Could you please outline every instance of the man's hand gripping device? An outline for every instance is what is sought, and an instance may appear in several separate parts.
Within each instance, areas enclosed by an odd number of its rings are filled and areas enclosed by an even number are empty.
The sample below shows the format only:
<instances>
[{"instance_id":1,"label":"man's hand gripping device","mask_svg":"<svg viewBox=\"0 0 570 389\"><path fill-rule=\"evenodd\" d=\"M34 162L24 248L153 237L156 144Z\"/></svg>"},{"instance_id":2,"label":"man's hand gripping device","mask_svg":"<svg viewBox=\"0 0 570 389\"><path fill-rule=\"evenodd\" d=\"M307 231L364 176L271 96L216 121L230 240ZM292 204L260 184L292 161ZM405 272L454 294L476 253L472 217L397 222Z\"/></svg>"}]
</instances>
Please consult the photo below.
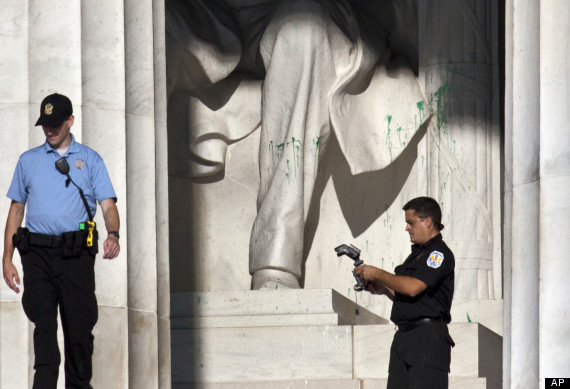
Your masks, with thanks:
<instances>
[{"instance_id":1,"label":"man's hand gripping device","mask_svg":"<svg viewBox=\"0 0 570 389\"><path fill-rule=\"evenodd\" d=\"M348 245L344 244L335 248L338 257L343 256L341 255L346 255L351 258L354 262L354 267L359 266L365 263L359 258L360 254L360 250L352 245ZM353 269L353 276L357 282L354 286L354 291L362 291L365 286L365 281L361 277L356 275Z\"/></svg>"}]
</instances>

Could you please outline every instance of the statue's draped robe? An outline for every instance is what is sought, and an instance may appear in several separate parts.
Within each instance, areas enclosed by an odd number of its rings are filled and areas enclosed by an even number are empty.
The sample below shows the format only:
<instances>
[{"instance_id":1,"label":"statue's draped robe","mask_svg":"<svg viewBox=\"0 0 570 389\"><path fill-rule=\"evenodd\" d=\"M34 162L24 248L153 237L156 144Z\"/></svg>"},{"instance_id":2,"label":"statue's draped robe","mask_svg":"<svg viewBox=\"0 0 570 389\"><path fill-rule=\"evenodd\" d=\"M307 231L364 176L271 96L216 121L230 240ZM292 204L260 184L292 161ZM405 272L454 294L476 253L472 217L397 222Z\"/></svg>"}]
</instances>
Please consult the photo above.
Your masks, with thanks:
<instances>
[{"instance_id":1,"label":"statue's draped robe","mask_svg":"<svg viewBox=\"0 0 570 389\"><path fill-rule=\"evenodd\" d=\"M187 141L193 159L170 166L178 174L201 177L218 173L223 169L227 145L246 136L260 126L261 131L259 157L260 185L258 196L258 213L253 227L250 244L250 273L265 269L283 270L300 278L304 228L320 157L332 129L353 174L382 169L392 162L403 150L412 136L429 115L413 69L417 62L417 23L415 1L364 1L186 0L172 0L166 2L168 87L171 99L182 99L185 105Z\"/></svg>"}]
</instances>

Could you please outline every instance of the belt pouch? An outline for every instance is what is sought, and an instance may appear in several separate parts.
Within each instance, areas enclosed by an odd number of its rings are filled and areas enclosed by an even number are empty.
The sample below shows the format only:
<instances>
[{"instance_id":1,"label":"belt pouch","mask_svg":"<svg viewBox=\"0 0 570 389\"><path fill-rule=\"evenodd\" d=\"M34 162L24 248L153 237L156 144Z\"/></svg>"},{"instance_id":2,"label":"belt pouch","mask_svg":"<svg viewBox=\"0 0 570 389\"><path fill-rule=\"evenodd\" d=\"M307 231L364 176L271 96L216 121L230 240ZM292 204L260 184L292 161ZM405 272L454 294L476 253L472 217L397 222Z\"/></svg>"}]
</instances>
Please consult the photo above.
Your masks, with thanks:
<instances>
[{"instance_id":1,"label":"belt pouch","mask_svg":"<svg viewBox=\"0 0 570 389\"><path fill-rule=\"evenodd\" d=\"M82 250L84 246L85 235L87 235L82 231L74 231L74 246L73 244L74 252L74 256L76 257L80 257L82 253Z\"/></svg>"},{"instance_id":2,"label":"belt pouch","mask_svg":"<svg viewBox=\"0 0 570 389\"><path fill-rule=\"evenodd\" d=\"M28 247L29 232L28 228L18 227L17 232L12 238L13 245L17 248L20 254L24 254L27 253Z\"/></svg>"},{"instance_id":3,"label":"belt pouch","mask_svg":"<svg viewBox=\"0 0 570 389\"><path fill-rule=\"evenodd\" d=\"M74 257L80 256L80 248L79 251L79 256L76 252L75 241L75 231L64 232L61 236L62 240L61 246L62 252L61 254L63 259L68 259Z\"/></svg>"}]
</instances>

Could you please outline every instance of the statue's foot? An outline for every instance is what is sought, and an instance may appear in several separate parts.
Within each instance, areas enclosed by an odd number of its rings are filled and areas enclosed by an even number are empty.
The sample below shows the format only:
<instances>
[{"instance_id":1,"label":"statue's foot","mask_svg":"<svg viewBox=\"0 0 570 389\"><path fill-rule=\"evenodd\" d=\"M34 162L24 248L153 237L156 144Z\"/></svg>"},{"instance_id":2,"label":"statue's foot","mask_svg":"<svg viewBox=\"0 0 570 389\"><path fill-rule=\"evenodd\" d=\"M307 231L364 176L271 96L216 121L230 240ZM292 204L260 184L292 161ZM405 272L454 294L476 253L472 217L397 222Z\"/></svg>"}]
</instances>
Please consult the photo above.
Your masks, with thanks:
<instances>
[{"instance_id":1,"label":"statue's foot","mask_svg":"<svg viewBox=\"0 0 570 389\"><path fill-rule=\"evenodd\" d=\"M269 290L292 289L300 289L298 279L293 274L283 271L272 269L262 269L253 273L251 290Z\"/></svg>"}]
</instances>

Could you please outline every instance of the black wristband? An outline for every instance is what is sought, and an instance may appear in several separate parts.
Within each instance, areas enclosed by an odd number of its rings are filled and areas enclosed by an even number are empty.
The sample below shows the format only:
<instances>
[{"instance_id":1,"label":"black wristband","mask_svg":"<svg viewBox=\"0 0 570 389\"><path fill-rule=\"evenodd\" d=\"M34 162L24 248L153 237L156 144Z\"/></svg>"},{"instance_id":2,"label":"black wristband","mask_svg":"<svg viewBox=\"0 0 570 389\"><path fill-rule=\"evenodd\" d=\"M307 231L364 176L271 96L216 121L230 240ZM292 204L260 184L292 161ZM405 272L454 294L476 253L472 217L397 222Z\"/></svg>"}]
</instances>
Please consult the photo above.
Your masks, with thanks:
<instances>
[{"instance_id":1,"label":"black wristband","mask_svg":"<svg viewBox=\"0 0 570 389\"><path fill-rule=\"evenodd\" d=\"M120 239L119 233L116 231L110 231L109 230L108 235L112 235L111 234L115 236L118 239Z\"/></svg>"}]
</instances>

